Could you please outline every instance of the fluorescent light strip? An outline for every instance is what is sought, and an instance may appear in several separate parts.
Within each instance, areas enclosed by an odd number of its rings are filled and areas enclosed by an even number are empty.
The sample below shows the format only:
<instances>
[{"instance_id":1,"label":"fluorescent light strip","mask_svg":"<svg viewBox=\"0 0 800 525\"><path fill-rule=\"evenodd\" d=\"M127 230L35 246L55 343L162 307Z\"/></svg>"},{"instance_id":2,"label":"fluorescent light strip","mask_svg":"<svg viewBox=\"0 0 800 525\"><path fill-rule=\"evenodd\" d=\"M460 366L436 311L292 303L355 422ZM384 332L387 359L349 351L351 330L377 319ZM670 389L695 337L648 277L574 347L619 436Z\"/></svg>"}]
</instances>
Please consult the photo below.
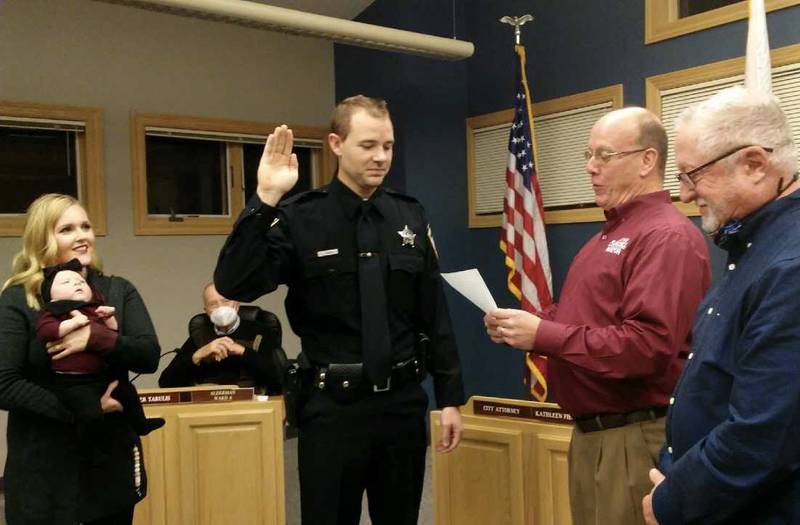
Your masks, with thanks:
<instances>
[{"instance_id":1,"label":"fluorescent light strip","mask_svg":"<svg viewBox=\"0 0 800 525\"><path fill-rule=\"evenodd\" d=\"M243 0L95 0L107 3L119 4L181 15L300 35L326 39L345 44L389 51L406 53L447 60L460 60L470 57L474 52L474 45L470 42L391 28L262 4Z\"/></svg>"}]
</instances>

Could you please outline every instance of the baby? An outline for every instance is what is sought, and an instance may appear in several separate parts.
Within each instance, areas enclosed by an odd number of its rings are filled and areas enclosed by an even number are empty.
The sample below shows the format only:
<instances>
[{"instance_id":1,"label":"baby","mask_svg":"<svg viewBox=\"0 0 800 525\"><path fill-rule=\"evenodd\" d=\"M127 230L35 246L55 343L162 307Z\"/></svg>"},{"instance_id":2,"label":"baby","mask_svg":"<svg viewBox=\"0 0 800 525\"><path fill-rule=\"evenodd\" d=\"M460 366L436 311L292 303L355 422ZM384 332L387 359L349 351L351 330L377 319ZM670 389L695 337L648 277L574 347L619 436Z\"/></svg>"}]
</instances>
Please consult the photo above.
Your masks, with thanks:
<instances>
[{"instance_id":1,"label":"baby","mask_svg":"<svg viewBox=\"0 0 800 525\"><path fill-rule=\"evenodd\" d=\"M74 414L77 424L79 436L89 444L100 438L100 423L104 417L99 400L114 377L108 371L103 355L116 344L118 326L114 316L115 308L103 305L104 297L88 284L81 274L82 266L76 258L67 263L43 269L45 276L41 288L43 307L37 325L37 337L46 343L58 340L77 329L91 324L91 334L86 350L71 354L63 358L54 357L50 366L54 372L51 388L59 398ZM146 418L135 388L131 383L122 380L111 395L122 405L124 414L138 434L145 435L162 426L165 420L161 418Z\"/></svg>"}]
</instances>

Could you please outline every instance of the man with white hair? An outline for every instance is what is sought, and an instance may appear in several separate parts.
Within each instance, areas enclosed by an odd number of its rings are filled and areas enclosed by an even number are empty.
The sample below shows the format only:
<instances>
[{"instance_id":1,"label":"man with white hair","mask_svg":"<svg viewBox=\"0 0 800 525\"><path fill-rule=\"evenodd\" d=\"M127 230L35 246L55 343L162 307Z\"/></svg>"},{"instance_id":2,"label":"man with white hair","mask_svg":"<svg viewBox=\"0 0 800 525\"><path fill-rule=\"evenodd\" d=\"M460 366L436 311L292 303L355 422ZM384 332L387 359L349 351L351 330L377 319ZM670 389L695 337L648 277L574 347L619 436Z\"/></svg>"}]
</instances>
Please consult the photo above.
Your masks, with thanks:
<instances>
[{"instance_id":1,"label":"man with white hair","mask_svg":"<svg viewBox=\"0 0 800 525\"><path fill-rule=\"evenodd\" d=\"M710 99L687 109L676 122L675 152L682 202L696 201L700 209L703 228L728 255L725 271L699 308L695 320L692 352L671 399L667 420L667 439L658 469L649 473L655 489L642 502L647 523L665 525L691 523L800 523L800 305L800 197L795 148L789 124L775 97L755 95L740 87L722 91Z\"/></svg>"}]
</instances>

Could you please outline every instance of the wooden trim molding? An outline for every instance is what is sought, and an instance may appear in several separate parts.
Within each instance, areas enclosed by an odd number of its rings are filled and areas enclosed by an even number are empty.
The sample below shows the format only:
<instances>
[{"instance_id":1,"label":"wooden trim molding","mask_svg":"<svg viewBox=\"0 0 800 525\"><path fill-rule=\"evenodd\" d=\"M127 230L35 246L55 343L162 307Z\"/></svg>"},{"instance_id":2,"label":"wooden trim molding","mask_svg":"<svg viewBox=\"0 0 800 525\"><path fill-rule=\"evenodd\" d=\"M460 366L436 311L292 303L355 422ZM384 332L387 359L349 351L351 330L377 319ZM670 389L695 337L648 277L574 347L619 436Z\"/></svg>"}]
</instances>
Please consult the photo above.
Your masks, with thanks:
<instances>
[{"instance_id":1,"label":"wooden trim molding","mask_svg":"<svg viewBox=\"0 0 800 525\"><path fill-rule=\"evenodd\" d=\"M515 109L511 108L466 119L467 168L468 184L468 219L469 228L482 228L499 227L502 223L502 213L479 215L474 212L476 206L474 164L474 151L473 130L512 122ZM607 102L611 102L612 108L617 109L623 106L623 88L622 83L568 96L533 103L532 108L534 117L585 107ZM545 224L571 223L605 221L605 217L601 209L596 207L551 211L545 211Z\"/></svg>"},{"instance_id":2,"label":"wooden trim molding","mask_svg":"<svg viewBox=\"0 0 800 525\"><path fill-rule=\"evenodd\" d=\"M76 147L80 153L79 176L79 194L97 235L103 236L107 234L105 185L103 155L103 119L102 110L95 108L27 102L0 100L0 115L29 118L78 121L84 123L85 132L78 135ZM25 214L14 214L0 216L0 236L21 236L24 228Z\"/></svg>"},{"instance_id":3,"label":"wooden trim molding","mask_svg":"<svg viewBox=\"0 0 800 525\"><path fill-rule=\"evenodd\" d=\"M182 217L180 222L171 221L165 217L148 215L145 134L146 127L159 127L223 133L236 133L267 136L274 130L276 124L201 117L159 114L146 114L134 112L131 115L131 158L134 216L134 235L227 235L244 206L244 199L241 192L235 189L243 187L242 158L242 149L239 144L230 142L227 148L231 187L230 196L230 212L227 216L213 217ZM322 140L323 147L318 160L321 172L318 179L324 180L324 171L332 164L330 151L327 145L327 130L317 127L290 125L295 137Z\"/></svg>"},{"instance_id":4,"label":"wooden trim molding","mask_svg":"<svg viewBox=\"0 0 800 525\"><path fill-rule=\"evenodd\" d=\"M645 0L645 44L649 44L691 33L739 20L748 18L748 2L744 0L736 3L687 17L679 18L678 0ZM800 4L800 0L765 0L765 10L768 12L782 9Z\"/></svg>"},{"instance_id":5,"label":"wooden trim molding","mask_svg":"<svg viewBox=\"0 0 800 525\"><path fill-rule=\"evenodd\" d=\"M737 58L725 60L682 70L649 77L645 79L646 95L646 107L657 115L661 115L661 93L666 90L720 79L737 75L744 73L745 63L745 57L737 57ZM778 67L794 63L800 62L800 43L771 50L771 61L772 67Z\"/></svg>"}]
</instances>

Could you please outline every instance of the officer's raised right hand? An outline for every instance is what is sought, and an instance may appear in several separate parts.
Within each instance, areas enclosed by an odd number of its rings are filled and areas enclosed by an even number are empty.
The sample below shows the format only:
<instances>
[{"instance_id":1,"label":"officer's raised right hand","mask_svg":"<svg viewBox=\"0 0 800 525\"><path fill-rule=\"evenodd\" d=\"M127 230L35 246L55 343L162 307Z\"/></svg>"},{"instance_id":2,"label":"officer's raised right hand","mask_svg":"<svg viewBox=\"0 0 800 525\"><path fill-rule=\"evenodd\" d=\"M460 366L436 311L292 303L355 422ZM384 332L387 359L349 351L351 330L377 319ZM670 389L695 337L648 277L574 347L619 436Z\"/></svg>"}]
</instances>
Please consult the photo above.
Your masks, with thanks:
<instances>
[{"instance_id":1,"label":"officer's raised right hand","mask_svg":"<svg viewBox=\"0 0 800 525\"><path fill-rule=\"evenodd\" d=\"M276 206L281 197L295 185L298 179L298 161L296 155L292 153L293 139L293 131L284 125L275 128L274 132L268 137L259 165L257 176L258 181L257 192L260 199L265 203L272 206Z\"/></svg>"}]
</instances>

